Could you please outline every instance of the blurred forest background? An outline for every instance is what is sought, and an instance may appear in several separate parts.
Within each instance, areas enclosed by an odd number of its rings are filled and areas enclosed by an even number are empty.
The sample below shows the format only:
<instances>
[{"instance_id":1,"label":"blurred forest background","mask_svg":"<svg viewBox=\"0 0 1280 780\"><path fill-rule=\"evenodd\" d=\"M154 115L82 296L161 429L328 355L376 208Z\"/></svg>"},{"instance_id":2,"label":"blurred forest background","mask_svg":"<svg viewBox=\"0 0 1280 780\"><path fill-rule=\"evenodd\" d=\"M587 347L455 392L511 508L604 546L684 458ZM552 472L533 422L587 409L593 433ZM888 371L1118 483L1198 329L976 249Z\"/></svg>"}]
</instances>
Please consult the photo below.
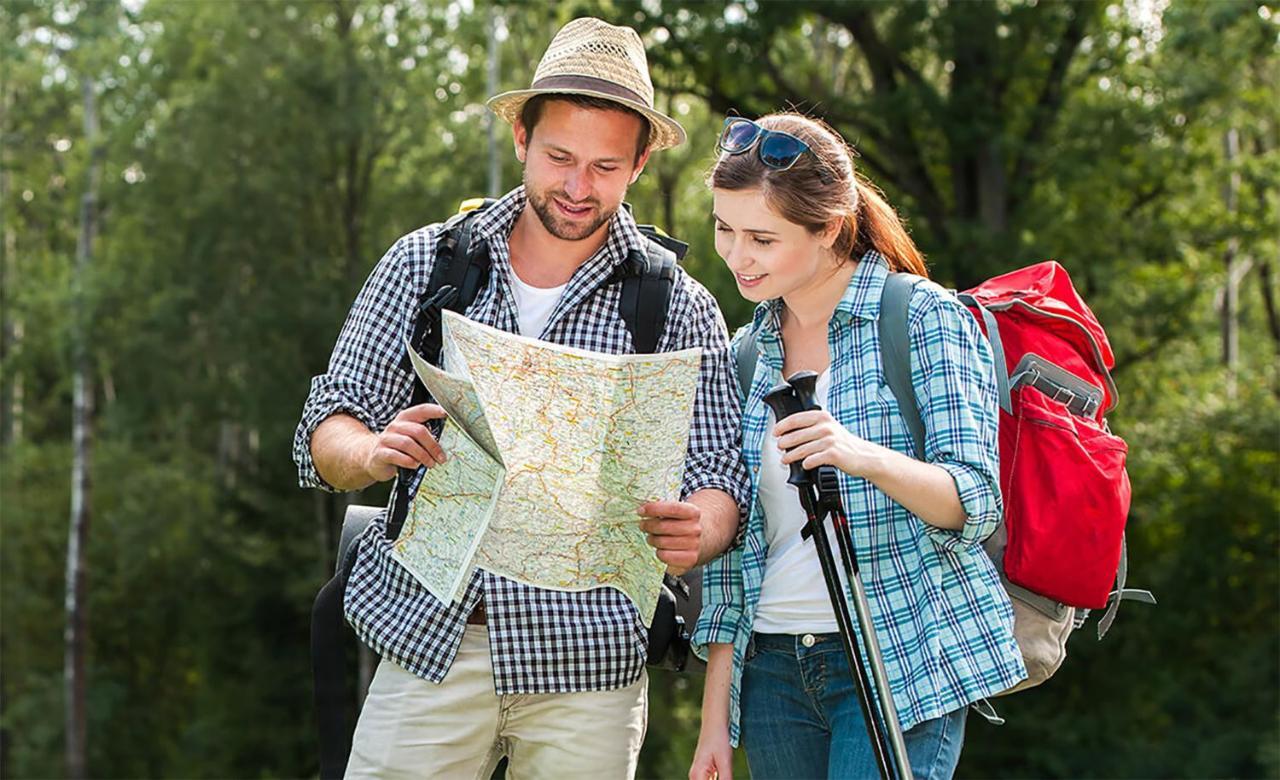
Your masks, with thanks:
<instances>
[{"instance_id":1,"label":"blurred forest background","mask_svg":"<svg viewBox=\"0 0 1280 780\"><path fill-rule=\"evenodd\" d=\"M635 26L647 42L660 106L686 124L691 142L656 156L630 195L637 215L693 243L687 268L717 295L732 327L750 314L714 252L704 176L724 113L756 114L791 105L825 117L859 147L863 170L901 207L940 282L959 286L1051 256L1064 263L1112 336L1122 403L1109 422L1131 445L1130 584L1155 591L1159 607L1126 606L1105 642L1078 631L1064 669L1044 687L996 702L1009 723L997 729L971 717L961 777L1280 777L1280 314L1280 43L1280 6L1241 1L747 2L583 1L528 5L467 0L258 2L0 0L0 294L4 311L0 351L0 777L299 777L316 773L307 632L312 597L332 569L335 535L346 501L381 502L386 490L338 497L298 489L289 444L312 375L321 372L355 291L397 236L452 214L461 198L506 191L520 180L507 126L491 127L482 100L496 91L526 86L554 30L584 13ZM696 740L700 678L656 674L642 777L683 777Z\"/></svg>"}]
</instances>

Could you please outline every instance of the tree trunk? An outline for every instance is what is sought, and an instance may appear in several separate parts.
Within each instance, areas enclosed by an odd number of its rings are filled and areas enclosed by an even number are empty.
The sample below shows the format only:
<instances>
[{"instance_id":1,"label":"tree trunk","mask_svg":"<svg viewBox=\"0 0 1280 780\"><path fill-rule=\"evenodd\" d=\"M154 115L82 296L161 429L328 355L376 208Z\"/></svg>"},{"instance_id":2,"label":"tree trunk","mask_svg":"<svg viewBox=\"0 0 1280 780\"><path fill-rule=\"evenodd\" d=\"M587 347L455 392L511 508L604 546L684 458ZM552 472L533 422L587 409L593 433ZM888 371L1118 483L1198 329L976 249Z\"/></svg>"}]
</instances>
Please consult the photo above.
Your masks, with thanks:
<instances>
[{"instance_id":1,"label":"tree trunk","mask_svg":"<svg viewBox=\"0 0 1280 780\"><path fill-rule=\"evenodd\" d=\"M90 483L93 403L93 387L88 345L90 308L86 287L97 230L97 199L102 151L99 147L94 78L82 76L85 141L90 152L86 190L81 201L80 228L75 267L72 317L74 323L73 452L70 517L66 568L64 674L66 705L66 767L69 778L87 777L87 762L85 654L88 628L86 596L87 563L86 549L91 517Z\"/></svg>"},{"instance_id":2,"label":"tree trunk","mask_svg":"<svg viewBox=\"0 0 1280 780\"><path fill-rule=\"evenodd\" d=\"M497 37L499 11L495 5L491 5L488 13L487 40L486 94L493 95L498 94L499 44ZM498 198L501 194L499 147L497 140L497 116L492 112L486 112L486 119L488 170L488 181L487 188L489 197Z\"/></svg>"},{"instance_id":3,"label":"tree trunk","mask_svg":"<svg viewBox=\"0 0 1280 780\"><path fill-rule=\"evenodd\" d=\"M7 726L0 726L0 777L12 777L9 768L10 743L11 741L10 732ZM7 678L0 671L0 724L7 723L6 688ZM0 657L3 657L4 636L0 635Z\"/></svg>"},{"instance_id":4,"label":"tree trunk","mask_svg":"<svg viewBox=\"0 0 1280 780\"><path fill-rule=\"evenodd\" d=\"M16 231L0 211L0 295L4 310L3 322L0 326L0 360L16 355L22 347L23 323L19 315L13 313L12 300L14 296L10 286L15 284L17 275ZM11 370L2 384L3 395L0 399L0 443L7 448L22 439L23 379L21 371ZM6 203L9 196L9 170L7 149L0 145L0 204ZM12 92L5 88L2 101L4 116L11 110ZM2 752L0 752L0 777L7 776L4 770ZM4 740L4 731L0 729L0 745Z\"/></svg>"},{"instance_id":5,"label":"tree trunk","mask_svg":"<svg viewBox=\"0 0 1280 780\"><path fill-rule=\"evenodd\" d=\"M1239 317L1239 273L1237 268L1238 240L1234 234L1228 239L1224 258L1225 272L1225 283L1222 304L1222 341L1223 361L1226 371L1226 383L1228 399L1234 400L1236 393L1236 373L1239 351L1238 321ZM1224 138L1224 151L1228 169L1228 178L1224 190L1224 197L1229 218L1234 216L1237 209L1237 195L1240 184L1240 173L1233 168L1239 153L1239 136L1236 128L1229 129Z\"/></svg>"},{"instance_id":6,"label":"tree trunk","mask_svg":"<svg viewBox=\"0 0 1280 780\"><path fill-rule=\"evenodd\" d=\"M1280 358L1280 314L1273 293L1272 262L1269 260L1260 264L1259 274L1260 278L1260 290L1266 315L1268 328L1273 344L1273 348Z\"/></svg>"}]
</instances>

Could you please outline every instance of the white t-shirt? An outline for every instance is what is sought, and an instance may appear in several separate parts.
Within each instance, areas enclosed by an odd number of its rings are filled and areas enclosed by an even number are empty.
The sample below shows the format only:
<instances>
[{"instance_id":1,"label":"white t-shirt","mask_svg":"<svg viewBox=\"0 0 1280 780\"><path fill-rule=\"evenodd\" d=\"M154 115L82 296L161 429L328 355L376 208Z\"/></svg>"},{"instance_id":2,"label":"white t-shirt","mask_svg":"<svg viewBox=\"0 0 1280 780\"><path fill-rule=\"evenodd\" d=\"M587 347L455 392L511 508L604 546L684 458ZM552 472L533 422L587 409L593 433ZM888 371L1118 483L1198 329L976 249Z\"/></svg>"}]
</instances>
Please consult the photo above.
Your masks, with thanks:
<instances>
[{"instance_id":1,"label":"white t-shirt","mask_svg":"<svg viewBox=\"0 0 1280 780\"><path fill-rule=\"evenodd\" d=\"M770 411L761 455L759 496L765 515L765 535L768 546L765 573L753 627L757 632L790 634L834 632L838 629L813 539L802 539L801 531L807 521L796 487L787 483L791 469L782 463L782 453L772 432L775 421ZM826 408L830 387L829 371L823 371L816 382L815 401ZM847 583L831 521L823 523L839 570L842 584Z\"/></svg>"},{"instance_id":2,"label":"white t-shirt","mask_svg":"<svg viewBox=\"0 0 1280 780\"><path fill-rule=\"evenodd\" d=\"M520 335L533 338L539 338L550 319L561 296L568 283L550 288L542 288L531 286L520 279L517 273L512 269L510 280L518 317Z\"/></svg>"}]
</instances>

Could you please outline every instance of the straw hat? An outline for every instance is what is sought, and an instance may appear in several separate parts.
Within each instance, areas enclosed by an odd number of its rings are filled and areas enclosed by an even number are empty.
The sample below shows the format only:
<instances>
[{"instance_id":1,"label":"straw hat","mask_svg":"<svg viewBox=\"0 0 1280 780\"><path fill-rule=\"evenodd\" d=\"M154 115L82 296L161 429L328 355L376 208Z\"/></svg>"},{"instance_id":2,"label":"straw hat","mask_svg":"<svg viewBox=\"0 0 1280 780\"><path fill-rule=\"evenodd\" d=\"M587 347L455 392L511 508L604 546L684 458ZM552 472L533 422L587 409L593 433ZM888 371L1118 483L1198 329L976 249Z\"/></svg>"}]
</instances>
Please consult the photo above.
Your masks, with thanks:
<instances>
[{"instance_id":1,"label":"straw hat","mask_svg":"<svg viewBox=\"0 0 1280 780\"><path fill-rule=\"evenodd\" d=\"M556 34L538 65L530 89L506 92L490 98L486 105L500 117L513 125L527 100L539 94L573 94L597 97L612 101L644 115L651 123L650 143L654 150L677 146L685 140L686 134L680 123L653 109L653 86L649 75L645 50L637 33L631 28L611 25L596 18L579 18L568 23Z\"/></svg>"}]
</instances>

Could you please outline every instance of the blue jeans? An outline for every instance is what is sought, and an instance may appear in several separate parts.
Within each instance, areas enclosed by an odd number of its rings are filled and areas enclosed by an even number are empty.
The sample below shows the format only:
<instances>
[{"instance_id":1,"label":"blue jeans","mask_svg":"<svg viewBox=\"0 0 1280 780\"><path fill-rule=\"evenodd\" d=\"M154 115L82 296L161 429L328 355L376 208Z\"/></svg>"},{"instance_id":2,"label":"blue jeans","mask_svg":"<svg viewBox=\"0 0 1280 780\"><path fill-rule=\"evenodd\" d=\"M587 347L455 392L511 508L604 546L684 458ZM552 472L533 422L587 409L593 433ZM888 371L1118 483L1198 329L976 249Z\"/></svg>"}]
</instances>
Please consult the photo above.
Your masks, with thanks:
<instances>
[{"instance_id":1,"label":"blue jeans","mask_svg":"<svg viewBox=\"0 0 1280 780\"><path fill-rule=\"evenodd\" d=\"M850 673L838 634L789 635L754 634L743 674L741 692L741 738L753 780L772 778L878 778L879 772ZM925 780L952 778L963 746L966 707L916 725L903 733L914 779ZM813 636L812 646L805 646L801 636Z\"/></svg>"}]
</instances>

